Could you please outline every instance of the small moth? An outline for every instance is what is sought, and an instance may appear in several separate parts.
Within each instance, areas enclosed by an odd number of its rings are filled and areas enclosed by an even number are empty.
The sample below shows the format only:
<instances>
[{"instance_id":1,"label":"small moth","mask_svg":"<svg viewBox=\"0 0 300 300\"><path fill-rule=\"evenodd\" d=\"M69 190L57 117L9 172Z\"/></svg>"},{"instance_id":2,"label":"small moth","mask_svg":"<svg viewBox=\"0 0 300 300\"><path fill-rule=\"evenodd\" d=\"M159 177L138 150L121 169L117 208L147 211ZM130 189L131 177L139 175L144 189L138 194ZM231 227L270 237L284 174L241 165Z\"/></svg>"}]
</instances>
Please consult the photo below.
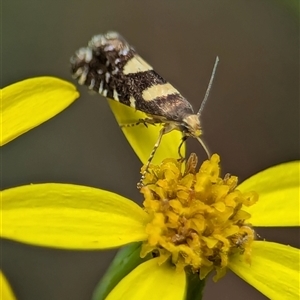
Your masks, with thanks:
<instances>
[{"instance_id":1,"label":"small moth","mask_svg":"<svg viewBox=\"0 0 300 300\"><path fill-rule=\"evenodd\" d=\"M150 164L160 143L163 135L173 130L178 130L182 132L182 141L177 151L182 159L180 149L185 140L189 137L193 137L197 139L203 147L209 157L209 151L200 137L202 134L200 123L200 115L208 98L219 59L217 56L207 90L199 111L195 113L190 103L169 83L162 77L146 62L140 57L132 46L130 46L122 36L116 32L107 32L109 33L93 36L86 48L80 48L71 59L71 65L73 77L77 79L79 84L87 86L105 97L115 100L132 108L146 113L147 118L138 120L133 124L126 124L121 126L132 126L142 124L146 126L149 124L162 124L163 126L159 134L157 141L154 146L142 175L142 180Z\"/></svg>"}]
</instances>

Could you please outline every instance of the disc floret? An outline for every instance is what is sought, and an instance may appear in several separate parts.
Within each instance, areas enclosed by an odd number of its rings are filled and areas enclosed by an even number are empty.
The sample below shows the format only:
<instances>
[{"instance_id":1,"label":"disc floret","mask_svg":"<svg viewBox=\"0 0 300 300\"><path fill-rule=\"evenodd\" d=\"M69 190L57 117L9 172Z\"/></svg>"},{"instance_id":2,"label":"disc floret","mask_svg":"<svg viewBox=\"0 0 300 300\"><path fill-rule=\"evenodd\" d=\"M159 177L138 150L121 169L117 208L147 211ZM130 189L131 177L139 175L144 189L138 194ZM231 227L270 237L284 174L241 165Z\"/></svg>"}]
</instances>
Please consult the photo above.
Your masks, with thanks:
<instances>
[{"instance_id":1,"label":"disc floret","mask_svg":"<svg viewBox=\"0 0 300 300\"><path fill-rule=\"evenodd\" d=\"M254 192L243 194L236 188L238 180L236 176L227 175L223 178L220 177L220 157L215 154L201 165L200 169L196 172L197 160L196 154L192 154L185 165L174 159L165 159L160 166L151 166L143 182L144 186L141 190L145 197L144 206L151 219L146 228L148 239L142 246L142 257L151 252L159 256L160 264L170 259L179 271L189 267L194 272L199 272L201 280L213 269L217 270L216 280L224 275L231 255L238 254L243 254L246 260L250 263L251 249L251 244L254 239L254 232L247 220L250 218L250 214L243 210L243 206L252 206L258 199L258 195Z\"/></svg>"}]
</instances>

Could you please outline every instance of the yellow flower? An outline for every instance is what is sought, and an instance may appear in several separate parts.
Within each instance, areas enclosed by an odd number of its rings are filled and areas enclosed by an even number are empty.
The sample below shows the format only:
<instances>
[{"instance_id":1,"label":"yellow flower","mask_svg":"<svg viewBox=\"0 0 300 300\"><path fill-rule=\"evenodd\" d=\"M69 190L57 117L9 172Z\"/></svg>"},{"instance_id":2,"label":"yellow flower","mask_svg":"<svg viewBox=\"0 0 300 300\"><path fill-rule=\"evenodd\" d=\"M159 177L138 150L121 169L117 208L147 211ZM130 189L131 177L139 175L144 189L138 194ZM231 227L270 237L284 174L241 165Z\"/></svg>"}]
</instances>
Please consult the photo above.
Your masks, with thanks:
<instances>
[{"instance_id":1,"label":"yellow flower","mask_svg":"<svg viewBox=\"0 0 300 300\"><path fill-rule=\"evenodd\" d=\"M53 184L49 183L23 186L9 189L2 192L2 227L1 236L22 242L42 246L69 249L106 249L120 246L139 241L147 241L149 237L145 229L150 220L149 214L135 203L116 194L98 189L88 187L65 184ZM251 264L245 262L243 256L237 256L229 260L228 267L239 276L255 287L271 299L285 298L290 299L296 299L299 293L298 287L299 269L299 250L292 247L264 241L253 241ZM141 298L143 294L151 292L153 299L160 299L161 293L170 297L165 299L183 299L186 284L184 272L177 272L169 262L158 268L159 258L154 258L140 265L120 282L118 286L114 289L108 299L130 299ZM288 226L299 226L299 219L296 213L290 213L297 206L299 187L286 182L279 187L278 194L272 190L267 191L267 185L264 185L265 193L261 194L262 200L258 201L253 220L255 220L255 215L260 213L259 202L264 201L264 209L268 206L272 207L283 200L280 197L281 191L285 190L286 199L285 204L280 211L270 210L273 220L285 213ZM262 178L269 179L270 183L281 179L287 172L294 177L298 174L299 162L295 162L277 166L256 175L247 180L245 185L259 183ZM263 210L265 217L269 219L269 210ZM131 282L135 282L133 289L129 289ZM256 225L251 218L246 221ZM284 225L280 218L277 225ZM147 277L147 284L142 283Z\"/></svg>"},{"instance_id":2,"label":"yellow flower","mask_svg":"<svg viewBox=\"0 0 300 300\"><path fill-rule=\"evenodd\" d=\"M250 178L235 189L236 178L227 175L223 179L219 177L218 156L213 156L211 160L203 163L198 173L195 168L195 157L191 158L184 172L174 159L167 159L159 166L152 166L144 182L148 184L142 191L145 196L145 210L132 201L110 192L90 187L55 183L27 185L1 191L1 237L35 245L67 249L105 249L117 247L135 242L144 242L142 256L150 251L156 256L140 264L119 282L106 299L142 299L151 295L151 299L184 299L186 291L186 277L183 268L187 266L196 271L200 268L202 278L213 266L221 277L226 266L271 299L299 299L299 249L275 243L253 240L251 225L256 226L299 226L299 212L298 207L299 185L298 180L299 162L284 164L266 170ZM155 158L176 157L177 148L172 141L173 132L165 136L170 139L170 154L163 151ZM148 157L150 144L145 148L140 149L139 157L145 162ZM249 208L244 205L255 203L256 198L255 194L247 194L253 190L259 193L260 200ZM132 145L140 147L141 141L137 142L132 137ZM153 127L153 136L159 128ZM204 234L204 228L208 228L209 234ZM179 227L175 228L180 223L180 232L175 232ZM162 218L162 211L168 216L167 223L165 214ZM190 201L192 206L182 204ZM151 133L146 139L153 138ZM202 247L207 253L202 254ZM199 254L199 262L195 253ZM20 135L13 132L13 136ZM186 213L186 218L181 217Z\"/></svg>"}]
</instances>

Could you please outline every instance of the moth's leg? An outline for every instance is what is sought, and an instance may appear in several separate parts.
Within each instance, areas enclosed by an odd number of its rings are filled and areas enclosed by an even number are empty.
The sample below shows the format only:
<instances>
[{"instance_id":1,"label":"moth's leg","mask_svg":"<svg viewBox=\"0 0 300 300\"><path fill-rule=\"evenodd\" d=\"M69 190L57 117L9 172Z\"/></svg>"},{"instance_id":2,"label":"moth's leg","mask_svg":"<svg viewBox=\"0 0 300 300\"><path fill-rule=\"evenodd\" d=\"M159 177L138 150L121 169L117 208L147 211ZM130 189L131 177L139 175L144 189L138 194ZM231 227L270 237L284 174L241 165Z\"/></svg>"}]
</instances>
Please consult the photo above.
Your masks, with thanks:
<instances>
[{"instance_id":1,"label":"moth's leg","mask_svg":"<svg viewBox=\"0 0 300 300\"><path fill-rule=\"evenodd\" d=\"M133 123L121 124L120 125L119 124L120 128L128 127L132 127L137 126L141 124L144 124L146 126L142 119L138 121Z\"/></svg>"},{"instance_id":2,"label":"moth's leg","mask_svg":"<svg viewBox=\"0 0 300 300\"><path fill-rule=\"evenodd\" d=\"M137 126L141 124L142 124L146 127L148 127L148 124L150 124L154 125L156 123L153 119L147 118L143 119L140 119L136 122L132 123L122 124L118 125L121 127L119 128L128 127L132 127Z\"/></svg>"},{"instance_id":3,"label":"moth's leg","mask_svg":"<svg viewBox=\"0 0 300 300\"><path fill-rule=\"evenodd\" d=\"M180 157L181 162L182 161L186 158L182 156L181 152L181 148L185 141L187 140L188 136L183 136L182 140L178 148L178 153Z\"/></svg>"},{"instance_id":4,"label":"moth's leg","mask_svg":"<svg viewBox=\"0 0 300 300\"><path fill-rule=\"evenodd\" d=\"M162 137L166 132L166 127L163 127L160 132L159 135L159 136L153 148L152 152L151 152L144 170L142 173L141 179L140 180L137 185L138 189L140 189L143 185L143 181L148 170L150 164L154 156L156 151L160 144Z\"/></svg>"}]
</instances>

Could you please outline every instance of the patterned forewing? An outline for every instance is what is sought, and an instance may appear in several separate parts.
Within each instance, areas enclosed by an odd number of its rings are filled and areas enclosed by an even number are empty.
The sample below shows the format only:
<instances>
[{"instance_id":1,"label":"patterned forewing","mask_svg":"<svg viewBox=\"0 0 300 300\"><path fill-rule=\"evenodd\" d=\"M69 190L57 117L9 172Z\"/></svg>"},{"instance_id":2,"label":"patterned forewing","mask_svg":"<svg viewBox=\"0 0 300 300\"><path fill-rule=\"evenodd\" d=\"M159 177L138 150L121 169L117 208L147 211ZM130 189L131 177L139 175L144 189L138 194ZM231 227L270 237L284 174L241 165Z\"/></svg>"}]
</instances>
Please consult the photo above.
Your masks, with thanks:
<instances>
[{"instance_id":1,"label":"patterned forewing","mask_svg":"<svg viewBox=\"0 0 300 300\"><path fill-rule=\"evenodd\" d=\"M108 98L114 99L119 102L153 116L163 117L167 120L179 121L184 114L193 114L193 110L189 102L170 84L166 80L153 70L151 66L145 62L125 40L122 36L114 32L110 32L106 34L94 36L86 48L80 48L71 59L73 76L78 79L78 83L87 85L90 89L95 91Z\"/></svg>"}]
</instances>

